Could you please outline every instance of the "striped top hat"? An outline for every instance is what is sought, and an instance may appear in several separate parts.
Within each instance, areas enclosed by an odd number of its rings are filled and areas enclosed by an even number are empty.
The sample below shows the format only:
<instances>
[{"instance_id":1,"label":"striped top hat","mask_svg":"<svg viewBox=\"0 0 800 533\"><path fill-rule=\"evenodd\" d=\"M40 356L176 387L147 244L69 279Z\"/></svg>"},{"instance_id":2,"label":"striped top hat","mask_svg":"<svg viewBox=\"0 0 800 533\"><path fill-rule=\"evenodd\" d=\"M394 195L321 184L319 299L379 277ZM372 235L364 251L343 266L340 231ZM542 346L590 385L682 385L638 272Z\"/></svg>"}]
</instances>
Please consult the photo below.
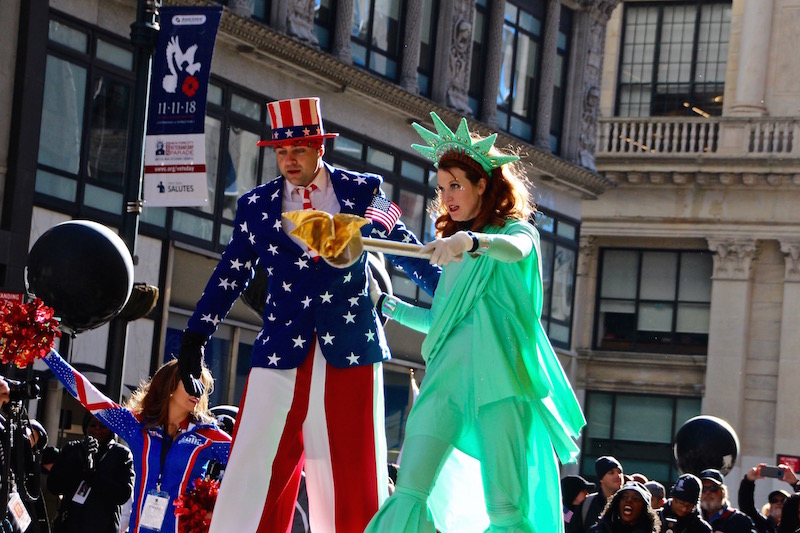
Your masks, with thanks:
<instances>
[{"instance_id":1,"label":"striped top hat","mask_svg":"<svg viewBox=\"0 0 800 533\"><path fill-rule=\"evenodd\" d=\"M284 143L292 143L298 141L320 141L338 136L338 133L325 133L320 110L320 99L315 97L297 98L272 102L267 105L272 127L271 139L258 141L258 146L273 146Z\"/></svg>"}]
</instances>

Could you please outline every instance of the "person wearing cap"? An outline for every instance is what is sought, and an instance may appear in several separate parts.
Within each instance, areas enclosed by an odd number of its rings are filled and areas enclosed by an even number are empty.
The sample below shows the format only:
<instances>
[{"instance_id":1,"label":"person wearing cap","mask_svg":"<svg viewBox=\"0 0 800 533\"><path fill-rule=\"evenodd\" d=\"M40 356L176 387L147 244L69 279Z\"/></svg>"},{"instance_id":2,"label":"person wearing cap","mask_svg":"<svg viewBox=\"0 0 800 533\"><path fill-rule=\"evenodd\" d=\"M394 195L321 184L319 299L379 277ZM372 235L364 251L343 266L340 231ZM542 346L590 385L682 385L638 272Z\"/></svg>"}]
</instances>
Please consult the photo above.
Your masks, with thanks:
<instances>
[{"instance_id":1,"label":"person wearing cap","mask_svg":"<svg viewBox=\"0 0 800 533\"><path fill-rule=\"evenodd\" d=\"M652 508L650 504L652 496L643 484L637 481L631 481L625 483L608 501L595 525L590 529L590 533L659 533L661 529L661 524L657 514Z\"/></svg>"},{"instance_id":2,"label":"person wearing cap","mask_svg":"<svg viewBox=\"0 0 800 533\"><path fill-rule=\"evenodd\" d=\"M305 469L312 531L361 532L388 494L381 362L390 358L388 345L368 290L367 254L348 246L340 257L322 260L291 232L296 226L282 216L286 212L307 210L363 216L369 222L360 231L374 237L420 244L397 218L401 211L381 193L382 177L335 168L324 161L325 141L338 135L324 130L319 97L278 100L267 105L272 128L270 138L257 144L274 149L281 176L244 194L238 201L233 233L183 333L179 357L182 378L188 392L202 393L196 381L205 346L251 278L255 268L266 270L268 281L262 328L252 349L251 367L241 401L233 450L222 482L210 529L212 533L235 531L271 533L290 529L301 473ZM431 295L438 281L440 269L421 259L390 257L391 261Z\"/></svg>"},{"instance_id":3,"label":"person wearing cap","mask_svg":"<svg viewBox=\"0 0 800 533\"><path fill-rule=\"evenodd\" d=\"M645 486L652 495L651 506L656 510L660 509L666 503L665 494L666 494L664 486L660 482L652 480L645 483Z\"/></svg>"},{"instance_id":4,"label":"person wearing cap","mask_svg":"<svg viewBox=\"0 0 800 533\"><path fill-rule=\"evenodd\" d=\"M705 469L699 475L702 485L701 507L704 518L711 524L713 530L725 533L755 533L755 526L749 516L731 506L728 497L728 489L724 482L724 478L721 472L715 469Z\"/></svg>"},{"instance_id":5,"label":"person wearing cap","mask_svg":"<svg viewBox=\"0 0 800 533\"><path fill-rule=\"evenodd\" d=\"M680 476L671 490L671 496L662 508L658 510L658 515L662 525L662 533L712 533L712 528L702 517L699 506L702 484L698 477L689 473Z\"/></svg>"},{"instance_id":6,"label":"person wearing cap","mask_svg":"<svg viewBox=\"0 0 800 533\"><path fill-rule=\"evenodd\" d=\"M598 492L589 495L581 506L581 518L579 531L586 532L594 525L609 499L617 492L624 482L624 474L622 465L614 456L601 456L595 460L595 472L598 480L599 488Z\"/></svg>"},{"instance_id":7,"label":"person wearing cap","mask_svg":"<svg viewBox=\"0 0 800 533\"><path fill-rule=\"evenodd\" d=\"M430 309L409 305L392 296L382 296L381 312L390 319L427 334L421 349L427 372L408 420L396 490L367 527L369 533L402 533L442 531L562 531L564 519L560 510L560 478L557 457L563 463L574 462L579 450L574 440L585 423L581 408L540 323L543 288L539 264L541 253L538 232L528 221L533 209L519 156L494 148L496 134L483 138L471 135L465 118L454 133L435 113L430 113L436 132L413 124L426 144L411 146L430 159L437 169L438 199L434 206L437 239L426 245L432 262L443 266L443 272ZM472 483L455 483L450 469L458 462L464 466L462 472L476 475ZM473 489L484 502L483 506L462 494ZM467 518L482 511L483 517Z\"/></svg>"},{"instance_id":8,"label":"person wearing cap","mask_svg":"<svg viewBox=\"0 0 800 533\"><path fill-rule=\"evenodd\" d=\"M588 481L582 477L577 475L569 475L562 478L561 483L562 500L565 528L565 533L572 533L580 530L580 506L587 496L595 490L595 484Z\"/></svg>"},{"instance_id":9,"label":"person wearing cap","mask_svg":"<svg viewBox=\"0 0 800 533\"><path fill-rule=\"evenodd\" d=\"M790 493L784 490L775 490L769 493L767 508L763 514L756 509L754 498L755 485L757 480L766 478L761 471L762 467L767 466L766 463L761 463L747 471L740 484L738 494L738 501L741 511L750 517L759 533L775 533L780 523L784 504ZM786 465L778 465L780 472L778 478L793 487L797 484L798 478L792 469Z\"/></svg>"}]
</instances>

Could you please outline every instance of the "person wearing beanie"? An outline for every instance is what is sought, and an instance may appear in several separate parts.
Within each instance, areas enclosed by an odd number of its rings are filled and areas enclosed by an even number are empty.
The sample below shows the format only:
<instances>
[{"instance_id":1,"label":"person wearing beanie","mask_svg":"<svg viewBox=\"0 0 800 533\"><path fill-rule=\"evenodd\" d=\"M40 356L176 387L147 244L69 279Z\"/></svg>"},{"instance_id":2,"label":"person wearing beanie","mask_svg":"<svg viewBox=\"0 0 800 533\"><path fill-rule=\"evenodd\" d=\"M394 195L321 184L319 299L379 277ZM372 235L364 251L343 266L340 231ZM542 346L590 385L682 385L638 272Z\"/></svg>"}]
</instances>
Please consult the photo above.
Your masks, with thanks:
<instances>
[{"instance_id":1,"label":"person wearing beanie","mask_svg":"<svg viewBox=\"0 0 800 533\"><path fill-rule=\"evenodd\" d=\"M592 526L596 523L607 502L620 488L624 481L622 464L612 456L601 456L595 462L595 470L598 482L598 492L589 495L583 503L581 507L581 525L578 531L583 532L588 532Z\"/></svg>"},{"instance_id":2,"label":"person wearing beanie","mask_svg":"<svg viewBox=\"0 0 800 533\"><path fill-rule=\"evenodd\" d=\"M591 533L661 533L661 522L656 513L651 506L651 494L641 482L632 481L624 484L607 503L595 525L590 529Z\"/></svg>"},{"instance_id":3,"label":"person wearing beanie","mask_svg":"<svg viewBox=\"0 0 800 533\"><path fill-rule=\"evenodd\" d=\"M715 469L705 469L699 475L702 484L701 507L704 519L708 521L714 531L725 533L756 533L755 526L751 518L731 505L728 496L728 489L724 482L724 478L721 472Z\"/></svg>"},{"instance_id":4,"label":"person wearing beanie","mask_svg":"<svg viewBox=\"0 0 800 533\"><path fill-rule=\"evenodd\" d=\"M595 485L582 477L577 475L568 475L561 479L561 487L565 529L565 533L573 533L580 530L580 521L579 517L581 504L591 492L594 492Z\"/></svg>"},{"instance_id":5,"label":"person wearing beanie","mask_svg":"<svg viewBox=\"0 0 800 533\"><path fill-rule=\"evenodd\" d=\"M657 512L662 525L662 533L712 533L712 528L702 517L698 506L700 499L702 485L700 479L695 475L687 473L680 476L671 491L671 497L662 508Z\"/></svg>"}]
</instances>

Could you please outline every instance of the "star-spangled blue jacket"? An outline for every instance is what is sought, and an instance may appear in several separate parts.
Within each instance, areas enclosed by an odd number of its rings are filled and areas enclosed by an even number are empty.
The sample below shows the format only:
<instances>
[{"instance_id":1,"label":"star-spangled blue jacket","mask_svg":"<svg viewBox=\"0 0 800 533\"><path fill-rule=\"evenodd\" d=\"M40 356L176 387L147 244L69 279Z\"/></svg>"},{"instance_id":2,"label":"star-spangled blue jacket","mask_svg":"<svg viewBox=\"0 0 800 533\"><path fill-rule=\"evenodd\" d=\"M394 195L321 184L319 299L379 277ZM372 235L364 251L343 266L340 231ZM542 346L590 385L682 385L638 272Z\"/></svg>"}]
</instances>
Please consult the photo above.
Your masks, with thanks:
<instances>
[{"instance_id":1,"label":"star-spangled blue jacket","mask_svg":"<svg viewBox=\"0 0 800 533\"><path fill-rule=\"evenodd\" d=\"M282 225L282 204L285 178L279 177L248 192L239 199L233 234L203 293L186 329L210 338L252 277L254 267L264 268L268 281L262 328L253 347L251 366L284 369L299 367L307 355L316 330L323 355L332 366L341 368L370 364L391 358L383 329L368 293L366 253L354 265L344 269L332 267L323 260L315 261L284 232ZM356 173L336 168L325 163L342 212L363 217L374 196L383 194L380 189L382 178L376 174ZM429 295L435 290L441 270L424 259L387 256L396 267L400 268ZM362 227L362 235L417 244L421 242L399 220L391 230L373 222Z\"/></svg>"},{"instance_id":2,"label":"star-spangled blue jacket","mask_svg":"<svg viewBox=\"0 0 800 533\"><path fill-rule=\"evenodd\" d=\"M135 483L129 529L133 533L142 533L155 531L140 524L143 505L149 492L156 490L160 480L160 490L169 494L167 512L159 533L173 533L177 531L177 518L174 513L174 501L192 487L196 479L204 477L210 459L226 466L230 450L231 438L213 423L190 423L185 431L176 436L169 447L162 464L162 449L168 436L162 427L150 427L130 410L116 403L102 393L86 378L65 361L54 349L43 359L70 394L127 443L134 458Z\"/></svg>"}]
</instances>

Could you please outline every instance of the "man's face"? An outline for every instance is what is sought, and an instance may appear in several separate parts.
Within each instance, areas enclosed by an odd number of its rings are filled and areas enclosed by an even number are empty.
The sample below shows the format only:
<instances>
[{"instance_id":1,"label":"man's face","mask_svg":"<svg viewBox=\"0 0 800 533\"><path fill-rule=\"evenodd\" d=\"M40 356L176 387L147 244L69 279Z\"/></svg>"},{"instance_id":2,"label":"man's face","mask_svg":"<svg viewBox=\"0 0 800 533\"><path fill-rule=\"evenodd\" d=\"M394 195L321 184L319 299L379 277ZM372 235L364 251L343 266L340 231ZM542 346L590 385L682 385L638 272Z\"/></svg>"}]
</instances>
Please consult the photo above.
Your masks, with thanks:
<instances>
[{"instance_id":1,"label":"man's face","mask_svg":"<svg viewBox=\"0 0 800 533\"><path fill-rule=\"evenodd\" d=\"M581 504L586 498L588 495L588 490L584 489L582 489L575 498L572 503L576 506Z\"/></svg>"},{"instance_id":2,"label":"man's face","mask_svg":"<svg viewBox=\"0 0 800 533\"><path fill-rule=\"evenodd\" d=\"M781 519L783 507L785 502L785 496L779 495L770 500L769 514L775 522L779 524Z\"/></svg>"},{"instance_id":3,"label":"man's face","mask_svg":"<svg viewBox=\"0 0 800 533\"><path fill-rule=\"evenodd\" d=\"M600 483L602 491L605 496L609 496L617 492L623 483L623 475L621 470L615 467L610 470L601 478Z\"/></svg>"},{"instance_id":4,"label":"man's face","mask_svg":"<svg viewBox=\"0 0 800 533\"><path fill-rule=\"evenodd\" d=\"M275 146L275 152L278 166L281 174L292 184L296 186L306 186L310 184L320 169L322 165L321 159L324 153L324 146L315 144L304 143L302 144L283 144Z\"/></svg>"},{"instance_id":5,"label":"man's face","mask_svg":"<svg viewBox=\"0 0 800 533\"><path fill-rule=\"evenodd\" d=\"M690 514L695 507L695 503L682 500L676 498L672 498L671 503L671 507L676 516L682 518Z\"/></svg>"},{"instance_id":6,"label":"man's face","mask_svg":"<svg viewBox=\"0 0 800 533\"><path fill-rule=\"evenodd\" d=\"M701 507L703 511L709 514L715 513L722 507L723 497L722 487L709 480L702 480L703 486L701 500Z\"/></svg>"}]
</instances>

